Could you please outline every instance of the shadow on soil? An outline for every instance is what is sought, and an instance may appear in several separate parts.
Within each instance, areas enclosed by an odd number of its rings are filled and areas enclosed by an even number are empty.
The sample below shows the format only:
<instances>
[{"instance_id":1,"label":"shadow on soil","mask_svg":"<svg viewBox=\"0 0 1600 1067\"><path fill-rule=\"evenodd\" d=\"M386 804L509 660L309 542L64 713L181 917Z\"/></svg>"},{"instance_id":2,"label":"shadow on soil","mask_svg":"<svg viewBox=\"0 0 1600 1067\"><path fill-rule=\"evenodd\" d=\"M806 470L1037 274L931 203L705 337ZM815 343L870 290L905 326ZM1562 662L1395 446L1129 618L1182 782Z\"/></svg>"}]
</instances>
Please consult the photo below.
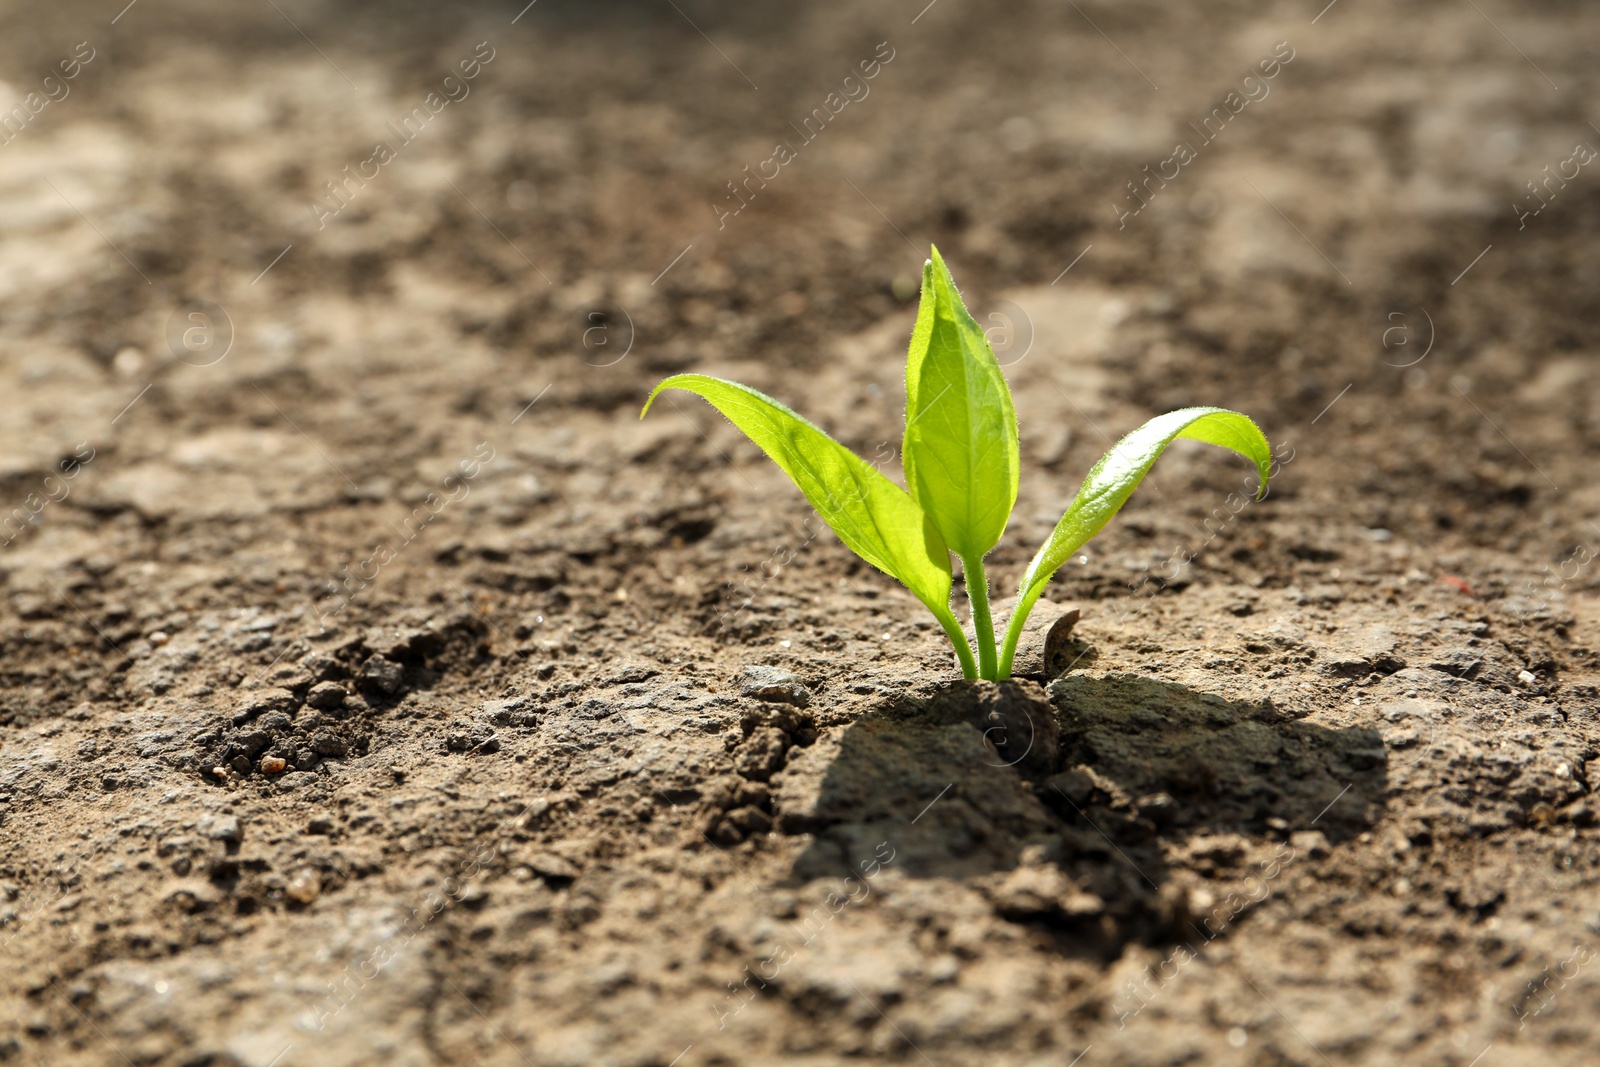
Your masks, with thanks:
<instances>
[{"instance_id":1,"label":"shadow on soil","mask_svg":"<svg viewBox=\"0 0 1600 1067\"><path fill-rule=\"evenodd\" d=\"M778 813L779 829L816 835L790 871L794 882L845 875L887 841L897 869L913 877L975 880L990 888L998 910L1010 917L1054 926L1089 953L1111 950L1130 939L1157 940L1178 934L1195 920L1183 893L1172 893L1165 858L1174 846L1193 852L1187 865L1222 878L1245 876L1250 843L1315 828L1335 843L1362 832L1379 816L1386 786L1385 746L1373 728L1330 729L1304 722L1270 703L1237 702L1146 677L1113 673L1103 677L1067 675L1046 691L1034 682L962 682L895 703L859 720L829 742L818 742L819 783Z\"/></svg>"}]
</instances>

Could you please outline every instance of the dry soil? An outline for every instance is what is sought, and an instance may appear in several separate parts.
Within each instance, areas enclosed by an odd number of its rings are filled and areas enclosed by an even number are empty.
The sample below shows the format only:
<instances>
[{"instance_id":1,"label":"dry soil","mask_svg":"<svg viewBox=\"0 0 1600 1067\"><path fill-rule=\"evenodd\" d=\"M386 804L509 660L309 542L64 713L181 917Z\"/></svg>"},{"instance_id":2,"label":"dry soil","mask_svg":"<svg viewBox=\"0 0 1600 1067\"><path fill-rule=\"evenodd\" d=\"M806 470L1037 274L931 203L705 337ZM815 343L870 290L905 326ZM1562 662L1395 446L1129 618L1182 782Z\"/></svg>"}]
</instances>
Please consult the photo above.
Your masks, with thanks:
<instances>
[{"instance_id":1,"label":"dry soil","mask_svg":"<svg viewBox=\"0 0 1600 1067\"><path fill-rule=\"evenodd\" d=\"M201 1067L848 1064L1571 1067L1600 1063L1600 599L1600 428L1596 8L1558 2L872 2L359 3L76 0L0 12L0 130L0 1064ZM989 571L1006 592L1108 441L1166 408L1214 402L1255 415L1279 453L1270 497L1247 504L1244 465L1214 448L1174 447L1120 518L1054 581L1046 612L1081 611L1074 643L1029 642L1029 677L1009 687L963 686L939 630L911 596L844 550L775 468L700 401L679 393L635 419L652 383L689 368L739 378L797 407L893 474L903 418L902 363L922 258L938 244L1006 363L1022 425L1022 500Z\"/></svg>"}]
</instances>

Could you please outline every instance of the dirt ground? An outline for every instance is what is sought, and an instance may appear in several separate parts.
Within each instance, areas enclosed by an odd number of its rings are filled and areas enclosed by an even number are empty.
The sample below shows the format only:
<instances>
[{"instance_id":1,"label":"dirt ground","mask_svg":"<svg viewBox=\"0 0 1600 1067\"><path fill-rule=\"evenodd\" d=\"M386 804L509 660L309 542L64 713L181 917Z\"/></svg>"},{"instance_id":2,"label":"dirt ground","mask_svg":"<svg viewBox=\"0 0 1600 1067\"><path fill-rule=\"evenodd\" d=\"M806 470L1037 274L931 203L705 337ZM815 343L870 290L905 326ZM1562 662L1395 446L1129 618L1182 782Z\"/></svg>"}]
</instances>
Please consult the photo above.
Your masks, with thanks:
<instances>
[{"instance_id":1,"label":"dirt ground","mask_svg":"<svg viewBox=\"0 0 1600 1067\"><path fill-rule=\"evenodd\" d=\"M0 1064L206 1067L837 1064L1559 1067L1600 1063L1600 482L1600 208L1595 7L1479 0L1164 4L879 0L751 7L706 0L431 4L78 0L0 12L0 337ZM1246 465L1214 448L1174 447L1119 519L1052 583L1044 615L1078 607L1077 643L1050 652L1031 634L1026 681L972 692L927 611L829 535L787 480L706 405L682 393L635 418L654 382L689 368L736 378L783 399L898 476L905 348L928 244L939 245L1007 365L1023 432L1022 499L989 571L1003 597L1109 440L1167 408L1214 402L1255 416L1280 459L1270 497L1245 504Z\"/></svg>"}]
</instances>

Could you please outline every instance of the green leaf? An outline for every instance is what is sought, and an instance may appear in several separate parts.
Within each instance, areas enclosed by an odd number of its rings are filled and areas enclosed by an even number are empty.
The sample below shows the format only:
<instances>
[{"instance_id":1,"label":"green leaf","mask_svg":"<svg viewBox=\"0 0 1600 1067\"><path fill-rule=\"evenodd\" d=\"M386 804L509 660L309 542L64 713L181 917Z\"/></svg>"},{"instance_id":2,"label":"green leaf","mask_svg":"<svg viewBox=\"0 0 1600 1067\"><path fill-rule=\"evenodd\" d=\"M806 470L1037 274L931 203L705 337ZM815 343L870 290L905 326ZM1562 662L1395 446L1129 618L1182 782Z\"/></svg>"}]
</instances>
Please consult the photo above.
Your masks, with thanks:
<instances>
[{"instance_id":1,"label":"green leaf","mask_svg":"<svg viewBox=\"0 0 1600 1067\"><path fill-rule=\"evenodd\" d=\"M1269 443L1255 423L1243 415L1220 408L1200 407L1177 410L1155 418L1127 435L1094 465L1052 534L1028 566L1021 583L1017 606L1009 625L1001 656L1000 677L1008 677L1017 642L1027 615L1055 572L1112 519L1145 477L1165 448L1176 438L1194 439L1227 448L1255 462L1260 476L1260 494L1264 494L1272 461Z\"/></svg>"},{"instance_id":2,"label":"green leaf","mask_svg":"<svg viewBox=\"0 0 1600 1067\"><path fill-rule=\"evenodd\" d=\"M935 523L947 544L965 560L981 559L1001 538L1017 498L1019 473L1018 423L1008 385L981 327L966 309L937 248L925 264L920 303L906 366L907 410L902 459L909 493Z\"/></svg>"},{"instance_id":3,"label":"green leaf","mask_svg":"<svg viewBox=\"0 0 1600 1067\"><path fill-rule=\"evenodd\" d=\"M910 495L866 462L792 410L761 393L737 383L698 374L682 374L666 379L652 392L641 413L642 419L662 390L681 389L700 395L730 420L786 472L844 544L871 565L900 581L933 612L953 641L967 676L974 676L970 650L949 606L952 582L949 551L941 535Z\"/></svg>"}]
</instances>

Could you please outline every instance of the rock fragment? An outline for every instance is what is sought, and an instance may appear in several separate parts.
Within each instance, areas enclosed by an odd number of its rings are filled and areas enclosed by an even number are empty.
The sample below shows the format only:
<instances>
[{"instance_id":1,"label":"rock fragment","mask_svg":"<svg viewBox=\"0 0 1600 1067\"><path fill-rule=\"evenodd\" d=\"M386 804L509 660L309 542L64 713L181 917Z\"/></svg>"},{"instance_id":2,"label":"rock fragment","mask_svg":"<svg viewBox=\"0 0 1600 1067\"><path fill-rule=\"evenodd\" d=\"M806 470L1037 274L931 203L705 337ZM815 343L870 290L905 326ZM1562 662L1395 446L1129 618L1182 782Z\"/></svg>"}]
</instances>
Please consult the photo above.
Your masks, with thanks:
<instances>
[{"instance_id":1,"label":"rock fragment","mask_svg":"<svg viewBox=\"0 0 1600 1067\"><path fill-rule=\"evenodd\" d=\"M196 828L198 832L213 840L235 843L241 839L241 827L239 819L233 815L206 815L198 821Z\"/></svg>"},{"instance_id":2,"label":"rock fragment","mask_svg":"<svg viewBox=\"0 0 1600 1067\"><path fill-rule=\"evenodd\" d=\"M362 684L376 690L385 695L392 696L402 688L404 681L404 671L401 665L381 655L374 655L364 663L358 676L358 681Z\"/></svg>"},{"instance_id":3,"label":"rock fragment","mask_svg":"<svg viewBox=\"0 0 1600 1067\"><path fill-rule=\"evenodd\" d=\"M541 852L534 855L526 861L526 866L548 883L559 885L569 883L577 878L580 872L571 862L553 853Z\"/></svg>"},{"instance_id":4,"label":"rock fragment","mask_svg":"<svg viewBox=\"0 0 1600 1067\"><path fill-rule=\"evenodd\" d=\"M764 701L789 704L799 707L808 707L812 695L809 689L792 672L779 668L758 665L745 667L740 677L742 695Z\"/></svg>"},{"instance_id":5,"label":"rock fragment","mask_svg":"<svg viewBox=\"0 0 1600 1067\"><path fill-rule=\"evenodd\" d=\"M307 695L306 702L308 706L322 710L331 710L341 707L349 694L344 687L332 682L321 682L311 688Z\"/></svg>"},{"instance_id":6,"label":"rock fragment","mask_svg":"<svg viewBox=\"0 0 1600 1067\"><path fill-rule=\"evenodd\" d=\"M319 896L322 888L319 872L312 868L302 868L291 877L285 888L285 895L290 899L302 905L309 905Z\"/></svg>"}]
</instances>

